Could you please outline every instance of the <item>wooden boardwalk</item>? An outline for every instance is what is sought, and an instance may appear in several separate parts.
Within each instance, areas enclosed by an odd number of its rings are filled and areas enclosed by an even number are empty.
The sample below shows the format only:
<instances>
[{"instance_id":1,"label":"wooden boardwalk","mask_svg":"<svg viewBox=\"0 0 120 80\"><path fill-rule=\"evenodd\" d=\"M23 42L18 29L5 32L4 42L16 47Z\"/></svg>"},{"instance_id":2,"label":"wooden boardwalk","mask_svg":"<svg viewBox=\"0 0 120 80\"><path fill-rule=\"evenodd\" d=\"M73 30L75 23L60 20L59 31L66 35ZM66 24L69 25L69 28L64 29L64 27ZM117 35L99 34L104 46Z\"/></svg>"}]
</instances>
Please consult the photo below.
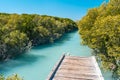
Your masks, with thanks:
<instances>
[{"instance_id":1,"label":"wooden boardwalk","mask_svg":"<svg viewBox=\"0 0 120 80\"><path fill-rule=\"evenodd\" d=\"M60 60L55 66L48 77L47 80L104 80L104 78L102 76L101 72L94 56L88 57L81 57L71 56L67 56L63 55L60 59Z\"/></svg>"}]
</instances>

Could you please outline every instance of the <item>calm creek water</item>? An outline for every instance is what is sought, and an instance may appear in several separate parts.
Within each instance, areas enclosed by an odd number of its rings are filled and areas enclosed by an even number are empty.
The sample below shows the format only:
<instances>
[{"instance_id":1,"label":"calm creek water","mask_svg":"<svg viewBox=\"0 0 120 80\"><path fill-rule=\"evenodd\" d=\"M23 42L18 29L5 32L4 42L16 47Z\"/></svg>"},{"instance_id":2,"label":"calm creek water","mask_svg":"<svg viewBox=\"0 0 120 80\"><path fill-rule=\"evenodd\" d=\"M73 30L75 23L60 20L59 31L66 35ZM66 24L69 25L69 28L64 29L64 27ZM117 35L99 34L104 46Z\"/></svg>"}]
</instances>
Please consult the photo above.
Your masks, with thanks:
<instances>
[{"instance_id":1,"label":"calm creek water","mask_svg":"<svg viewBox=\"0 0 120 80\"><path fill-rule=\"evenodd\" d=\"M67 53L68 51L71 55L78 56L91 56L91 49L90 49L86 46L84 46L80 44L81 40L77 31L75 32L74 32L66 34L59 40L54 43L50 44L44 45L37 47L32 48L30 51L25 54L22 55L13 60L7 61L9 62L1 63L0 64L0 73L4 74L6 76L10 75L14 73L16 73L20 75L25 80L45 80L53 67L62 55L63 53ZM111 75L111 74L107 72L103 72L103 76L105 77L105 80L112 80Z\"/></svg>"}]
</instances>

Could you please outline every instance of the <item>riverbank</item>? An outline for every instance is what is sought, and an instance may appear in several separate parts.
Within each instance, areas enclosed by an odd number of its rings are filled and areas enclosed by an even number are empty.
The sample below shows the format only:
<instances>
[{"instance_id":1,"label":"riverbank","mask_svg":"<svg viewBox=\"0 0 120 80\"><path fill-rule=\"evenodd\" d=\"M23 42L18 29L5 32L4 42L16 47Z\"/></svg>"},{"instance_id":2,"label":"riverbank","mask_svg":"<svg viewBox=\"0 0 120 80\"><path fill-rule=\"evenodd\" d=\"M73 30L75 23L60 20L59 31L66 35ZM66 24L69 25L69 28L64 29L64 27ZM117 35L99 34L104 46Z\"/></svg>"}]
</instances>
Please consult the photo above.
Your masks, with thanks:
<instances>
[{"instance_id":1,"label":"riverbank","mask_svg":"<svg viewBox=\"0 0 120 80\"><path fill-rule=\"evenodd\" d=\"M58 39L66 33L69 32L73 31L77 29L77 24L73 21L72 20L67 18L63 18L51 16L44 15L30 14L14 14L0 13L0 46L0 61L6 61L10 58L16 57L17 56L28 51L32 46L36 46L44 44L51 43Z\"/></svg>"}]
</instances>

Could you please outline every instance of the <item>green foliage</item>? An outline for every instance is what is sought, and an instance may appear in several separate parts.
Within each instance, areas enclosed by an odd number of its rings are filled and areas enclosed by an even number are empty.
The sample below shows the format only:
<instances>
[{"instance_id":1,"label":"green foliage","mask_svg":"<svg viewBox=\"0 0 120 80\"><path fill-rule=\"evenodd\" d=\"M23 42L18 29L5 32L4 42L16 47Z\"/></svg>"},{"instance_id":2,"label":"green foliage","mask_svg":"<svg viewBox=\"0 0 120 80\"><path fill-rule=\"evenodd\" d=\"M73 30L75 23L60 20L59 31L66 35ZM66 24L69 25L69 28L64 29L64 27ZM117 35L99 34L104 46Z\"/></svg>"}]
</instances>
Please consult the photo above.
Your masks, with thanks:
<instances>
[{"instance_id":1,"label":"green foliage","mask_svg":"<svg viewBox=\"0 0 120 80\"><path fill-rule=\"evenodd\" d=\"M6 78L2 75L0 75L0 80L24 80L21 78L16 74L14 75L9 76Z\"/></svg>"},{"instance_id":2,"label":"green foliage","mask_svg":"<svg viewBox=\"0 0 120 80\"><path fill-rule=\"evenodd\" d=\"M89 46L90 48L94 49L97 55L98 56L99 56L102 61L102 66L105 70L106 69L113 71L113 76L116 78L120 78L120 34L120 4L120 0L110 0L110 1L107 5L106 3L102 4L99 8L94 8L89 10L86 16L81 19L78 24L79 28L79 33L81 34L81 38L83 39L82 43Z\"/></svg>"},{"instance_id":3,"label":"green foliage","mask_svg":"<svg viewBox=\"0 0 120 80\"><path fill-rule=\"evenodd\" d=\"M53 41L61 37L64 33L72 31L78 28L75 22L69 19L65 18L53 17L51 16L32 14L31 15L25 14L20 15L16 14L12 14L0 13L0 60L7 60L9 58L13 57L26 51L33 46L39 45L51 42L55 42Z\"/></svg>"},{"instance_id":4,"label":"green foliage","mask_svg":"<svg viewBox=\"0 0 120 80\"><path fill-rule=\"evenodd\" d=\"M24 80L22 79L16 74L15 75L9 76L8 76L6 80Z\"/></svg>"},{"instance_id":5,"label":"green foliage","mask_svg":"<svg viewBox=\"0 0 120 80\"><path fill-rule=\"evenodd\" d=\"M4 76L1 74L0 75L0 80L5 80Z\"/></svg>"}]
</instances>

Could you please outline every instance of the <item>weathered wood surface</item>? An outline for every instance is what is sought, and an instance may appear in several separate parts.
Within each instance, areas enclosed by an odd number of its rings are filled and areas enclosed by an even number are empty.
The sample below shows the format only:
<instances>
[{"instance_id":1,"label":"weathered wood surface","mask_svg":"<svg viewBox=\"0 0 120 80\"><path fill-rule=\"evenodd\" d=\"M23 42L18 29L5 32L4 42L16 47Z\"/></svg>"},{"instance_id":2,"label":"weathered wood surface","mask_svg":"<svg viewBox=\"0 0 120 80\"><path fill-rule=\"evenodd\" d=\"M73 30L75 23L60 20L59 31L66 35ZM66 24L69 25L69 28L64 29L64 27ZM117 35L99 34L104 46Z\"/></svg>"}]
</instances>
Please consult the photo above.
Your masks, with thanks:
<instances>
[{"instance_id":1,"label":"weathered wood surface","mask_svg":"<svg viewBox=\"0 0 120 80\"><path fill-rule=\"evenodd\" d=\"M60 60L61 64L60 62L59 67L57 66L55 67L58 67L56 71L55 72L53 71L54 73L51 78L47 79L48 80L104 80L104 78L102 76L101 72L94 56L90 57L81 57L69 56L65 56L64 59L63 58L61 62Z\"/></svg>"}]
</instances>

